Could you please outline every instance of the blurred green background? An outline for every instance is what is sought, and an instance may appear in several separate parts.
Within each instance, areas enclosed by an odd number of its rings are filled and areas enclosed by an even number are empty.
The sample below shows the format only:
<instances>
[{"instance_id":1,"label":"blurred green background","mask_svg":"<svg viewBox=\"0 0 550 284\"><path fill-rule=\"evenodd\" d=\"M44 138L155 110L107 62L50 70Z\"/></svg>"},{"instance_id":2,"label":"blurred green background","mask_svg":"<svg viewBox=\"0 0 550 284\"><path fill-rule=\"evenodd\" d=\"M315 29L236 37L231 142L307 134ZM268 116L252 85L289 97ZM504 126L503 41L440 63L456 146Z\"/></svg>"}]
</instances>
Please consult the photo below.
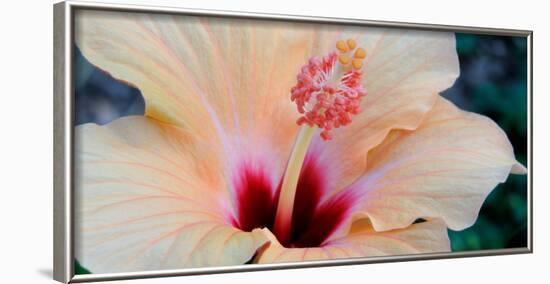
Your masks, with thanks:
<instances>
[{"instance_id":1,"label":"blurred green background","mask_svg":"<svg viewBox=\"0 0 550 284\"><path fill-rule=\"evenodd\" d=\"M514 147L516 157L523 165L527 165L527 39L523 37L492 36L465 34L456 34L457 50L459 57L461 74L454 86L442 94L463 109L485 115L491 118L505 131ZM527 176L510 175L507 181L496 188L489 196L482 208L478 219L475 225L461 232L448 231L453 251L461 251L487 249L527 247L527 222L528 218L527 199Z\"/></svg>"},{"instance_id":2,"label":"blurred green background","mask_svg":"<svg viewBox=\"0 0 550 284\"><path fill-rule=\"evenodd\" d=\"M456 35L461 74L454 86L441 94L463 109L485 115L493 119L506 132L514 147L517 159L526 166L527 158L527 38L462 34ZM482 208L478 220L474 226L459 232L449 231L453 251L522 247L527 246L527 176L511 175L506 182L498 186L489 196ZM89 122L104 124L122 116L133 115L144 115L144 101L139 91L113 79L90 64L75 46L75 85L76 89L75 110L76 125ZM76 274L85 274L90 272L76 262L75 269Z\"/></svg>"}]
</instances>

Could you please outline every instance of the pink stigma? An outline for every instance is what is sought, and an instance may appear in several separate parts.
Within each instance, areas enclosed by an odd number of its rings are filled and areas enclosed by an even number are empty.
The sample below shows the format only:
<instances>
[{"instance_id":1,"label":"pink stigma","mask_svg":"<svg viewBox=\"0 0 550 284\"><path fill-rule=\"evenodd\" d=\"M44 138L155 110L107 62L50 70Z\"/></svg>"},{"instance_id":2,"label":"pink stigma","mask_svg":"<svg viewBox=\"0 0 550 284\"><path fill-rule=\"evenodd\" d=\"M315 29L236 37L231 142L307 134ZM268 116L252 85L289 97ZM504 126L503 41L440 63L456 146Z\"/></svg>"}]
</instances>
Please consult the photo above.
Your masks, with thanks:
<instances>
[{"instance_id":1,"label":"pink stigma","mask_svg":"<svg viewBox=\"0 0 550 284\"><path fill-rule=\"evenodd\" d=\"M357 63L361 58L354 58L351 65L346 53L349 51L343 52L339 55L335 50L322 58L312 57L306 65L302 67L301 71L297 76L297 83L291 90L291 100L296 103L297 109L301 115L297 121L298 125L308 124L310 126L316 126L322 129L320 135L323 140L330 140L332 136L331 130L347 125L352 122L352 117L360 113L360 106L361 98L367 95L367 91L361 84L362 73L360 69L362 65Z\"/></svg>"}]
</instances>

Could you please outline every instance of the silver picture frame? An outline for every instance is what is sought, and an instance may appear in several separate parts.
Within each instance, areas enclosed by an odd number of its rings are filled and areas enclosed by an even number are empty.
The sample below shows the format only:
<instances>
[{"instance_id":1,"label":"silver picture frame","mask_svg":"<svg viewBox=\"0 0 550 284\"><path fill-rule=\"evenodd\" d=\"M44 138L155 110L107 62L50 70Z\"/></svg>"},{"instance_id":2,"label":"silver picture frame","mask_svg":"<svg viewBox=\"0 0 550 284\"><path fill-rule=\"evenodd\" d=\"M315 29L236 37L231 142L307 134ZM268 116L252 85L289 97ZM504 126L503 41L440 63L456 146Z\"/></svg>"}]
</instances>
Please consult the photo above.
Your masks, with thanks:
<instances>
[{"instance_id":1,"label":"silver picture frame","mask_svg":"<svg viewBox=\"0 0 550 284\"><path fill-rule=\"evenodd\" d=\"M161 277L234 272L313 267L421 260L533 253L533 191L532 187L533 169L532 139L533 133L532 121L533 115L533 82L532 78L533 64L533 31L457 26L378 21L272 14L162 7L97 3L73 1L67 1L54 4L54 95L54 212L54 240L53 279L65 283ZM523 248L499 249L491 250L413 255L359 258L291 263L263 264L250 264L227 267L216 267L106 274L74 275L74 207L73 196L74 174L74 157L73 153L74 137L74 89L73 82L74 16L77 9L86 9L133 12L164 13L183 15L212 15L221 17L263 19L282 21L294 21L314 23L328 23L350 25L386 27L472 33L477 34L512 36L521 36L527 39L528 66L527 70L528 106L528 176L527 180L528 190L528 228L527 247Z\"/></svg>"}]
</instances>

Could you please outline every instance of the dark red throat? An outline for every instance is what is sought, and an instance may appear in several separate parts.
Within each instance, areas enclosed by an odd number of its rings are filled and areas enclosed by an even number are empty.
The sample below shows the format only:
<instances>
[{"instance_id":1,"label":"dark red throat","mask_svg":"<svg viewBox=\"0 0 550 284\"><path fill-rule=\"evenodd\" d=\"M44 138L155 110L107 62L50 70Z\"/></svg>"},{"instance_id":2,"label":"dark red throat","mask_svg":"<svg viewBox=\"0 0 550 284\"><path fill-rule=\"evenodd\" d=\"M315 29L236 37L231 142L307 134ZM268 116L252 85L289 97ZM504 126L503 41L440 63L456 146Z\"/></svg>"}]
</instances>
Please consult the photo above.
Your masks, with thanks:
<instances>
[{"instance_id":1,"label":"dark red throat","mask_svg":"<svg viewBox=\"0 0 550 284\"><path fill-rule=\"evenodd\" d=\"M319 247L334 233L348 216L354 199L344 193L335 194L329 198L324 198L329 190L326 178L327 169L312 155L308 154L302 168L297 188L290 231L290 240L282 240L281 244L286 247ZM239 174L234 181L237 196L235 217L231 220L234 226L245 231L250 231L256 228L267 228L274 232L273 228L277 207L278 199L282 177L280 177L278 188L274 188L269 178L268 168L254 167L244 164L240 169ZM283 239L276 235L279 241Z\"/></svg>"}]
</instances>

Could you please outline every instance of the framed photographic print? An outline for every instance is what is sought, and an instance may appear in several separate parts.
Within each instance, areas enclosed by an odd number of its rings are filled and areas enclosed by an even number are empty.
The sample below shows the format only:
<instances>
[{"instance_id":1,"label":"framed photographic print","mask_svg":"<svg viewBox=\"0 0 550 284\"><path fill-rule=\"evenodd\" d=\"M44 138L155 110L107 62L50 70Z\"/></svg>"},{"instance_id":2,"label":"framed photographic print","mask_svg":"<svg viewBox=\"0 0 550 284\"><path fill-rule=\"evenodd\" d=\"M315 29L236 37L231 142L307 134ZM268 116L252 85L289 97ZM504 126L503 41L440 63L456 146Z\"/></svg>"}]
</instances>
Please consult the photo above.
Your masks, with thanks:
<instances>
[{"instance_id":1,"label":"framed photographic print","mask_svg":"<svg viewBox=\"0 0 550 284\"><path fill-rule=\"evenodd\" d=\"M54 278L62 283L242 271L519 253L532 253L532 173L531 116L532 31L524 31L265 14L74 2L70 1L54 5L55 79Z\"/></svg>"}]
</instances>

